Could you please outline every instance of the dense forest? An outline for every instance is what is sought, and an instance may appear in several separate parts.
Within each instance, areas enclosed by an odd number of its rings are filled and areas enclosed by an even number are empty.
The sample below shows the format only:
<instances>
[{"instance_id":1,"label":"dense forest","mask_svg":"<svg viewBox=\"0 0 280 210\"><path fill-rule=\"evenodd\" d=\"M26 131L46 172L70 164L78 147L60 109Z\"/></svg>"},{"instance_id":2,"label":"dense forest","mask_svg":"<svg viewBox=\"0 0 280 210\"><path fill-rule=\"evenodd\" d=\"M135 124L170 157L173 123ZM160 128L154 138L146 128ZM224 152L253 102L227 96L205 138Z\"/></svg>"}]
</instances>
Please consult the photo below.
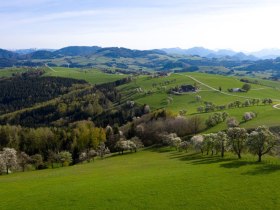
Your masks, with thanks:
<instances>
[{"instance_id":1,"label":"dense forest","mask_svg":"<svg viewBox=\"0 0 280 210\"><path fill-rule=\"evenodd\" d=\"M10 78L6 78L0 79L0 114L11 112L27 107L33 106L34 104L50 100L59 96L67 93L74 89L80 87L76 85L85 84L85 81L73 79L66 78L52 77L41 77L42 71L31 71L33 72L24 73Z\"/></svg>"},{"instance_id":2,"label":"dense forest","mask_svg":"<svg viewBox=\"0 0 280 210\"><path fill-rule=\"evenodd\" d=\"M144 107L133 103L125 102L121 103L122 95L117 91L116 87L127 82L131 81L131 78L122 79L114 82L101 85L93 86L85 83L85 81L64 78L46 77L42 77L32 74L26 76L22 75L13 77L9 79L4 79L0 85L5 91L1 92L0 103L2 113L6 113L21 109L25 107L32 107L25 110L15 113L4 115L0 118L0 124L6 124L19 125L27 127L54 126L62 127L79 120L91 119L99 126L105 127L109 124L112 125L117 124L121 125L129 121L134 117L141 116L144 112ZM35 104L40 104L37 106L32 106ZM46 102L41 105L40 102Z\"/></svg>"}]
</instances>

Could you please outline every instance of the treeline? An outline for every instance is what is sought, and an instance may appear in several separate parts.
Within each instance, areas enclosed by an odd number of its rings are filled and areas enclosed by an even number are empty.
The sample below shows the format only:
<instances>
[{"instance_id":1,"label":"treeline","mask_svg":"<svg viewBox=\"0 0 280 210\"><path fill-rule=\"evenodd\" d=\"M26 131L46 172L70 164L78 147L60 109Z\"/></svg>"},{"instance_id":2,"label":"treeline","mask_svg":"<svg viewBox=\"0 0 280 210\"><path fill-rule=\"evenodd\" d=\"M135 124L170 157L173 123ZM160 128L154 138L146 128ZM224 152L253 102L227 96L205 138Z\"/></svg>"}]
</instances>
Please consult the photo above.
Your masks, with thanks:
<instances>
[{"instance_id":1,"label":"treeline","mask_svg":"<svg viewBox=\"0 0 280 210\"><path fill-rule=\"evenodd\" d=\"M97 150L100 145L106 141L106 133L104 129L97 127L90 121L78 121L65 128L48 127L32 128L27 128L19 126L14 126L8 125L0 126L0 149L7 148L5 147L13 148L18 151L22 151L30 156L35 155L41 155L43 160L47 161L51 153L55 153L56 154L62 151L69 151L72 155L73 163L79 162L79 155L84 151L93 149Z\"/></svg>"},{"instance_id":2,"label":"treeline","mask_svg":"<svg viewBox=\"0 0 280 210\"><path fill-rule=\"evenodd\" d=\"M264 98L266 99L247 99L244 101L243 102L238 100L227 104L225 105L215 105L214 103L205 101L204 104L204 106L202 105L197 108L197 111L200 113L206 112L207 113L209 112L220 111L228 109L245 107L256 106L256 105L259 106L260 104L267 105L271 105L273 102L273 100L269 98Z\"/></svg>"},{"instance_id":3,"label":"treeline","mask_svg":"<svg viewBox=\"0 0 280 210\"><path fill-rule=\"evenodd\" d=\"M85 81L66 78L52 77L41 77L41 71L35 71L31 73L27 72L22 74L11 78L0 79L0 114L11 112L24 108L33 106L34 104L50 100L59 96L67 93L74 89L75 89L74 85L79 85L87 83Z\"/></svg>"},{"instance_id":4,"label":"treeline","mask_svg":"<svg viewBox=\"0 0 280 210\"><path fill-rule=\"evenodd\" d=\"M102 158L107 154L118 151L123 154L123 152L128 150L135 153L139 148L144 147L140 139L136 137L127 140L119 130L117 126L107 126L106 129L95 126L91 121L78 121L66 128L44 127L33 129L35 128L26 128L19 126L9 126L11 125L0 126L0 174L5 173L9 173L12 171L25 171L28 166L32 166L36 169L43 169L51 167L61 167L81 163L85 161L89 162L97 156Z\"/></svg>"},{"instance_id":5,"label":"treeline","mask_svg":"<svg viewBox=\"0 0 280 210\"><path fill-rule=\"evenodd\" d=\"M252 131L248 132L246 129L238 127L231 127L226 131L221 131L217 133L212 133L200 135L194 135L191 139L187 141L183 141L176 133L164 134L159 136L159 140L162 146L168 146L173 147L180 151L184 150L186 152L190 149L194 150L201 153L203 155L211 155L211 156L220 154L223 159L226 152L233 152L240 159L242 158L242 154L246 153L250 153L258 156L258 162L262 162L262 157L267 154L274 155L279 155L280 153L278 146L279 146L279 137L270 131L266 126L260 126Z\"/></svg>"}]
</instances>

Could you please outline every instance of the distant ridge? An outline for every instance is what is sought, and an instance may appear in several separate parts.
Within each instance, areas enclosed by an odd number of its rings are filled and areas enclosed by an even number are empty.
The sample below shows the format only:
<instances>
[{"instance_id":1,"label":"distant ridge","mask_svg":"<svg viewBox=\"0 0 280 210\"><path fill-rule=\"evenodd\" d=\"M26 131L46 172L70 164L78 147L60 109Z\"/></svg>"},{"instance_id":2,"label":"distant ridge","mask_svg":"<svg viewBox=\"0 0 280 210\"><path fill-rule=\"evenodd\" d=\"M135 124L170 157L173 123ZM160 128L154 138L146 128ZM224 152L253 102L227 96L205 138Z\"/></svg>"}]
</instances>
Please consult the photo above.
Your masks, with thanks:
<instances>
[{"instance_id":1,"label":"distant ridge","mask_svg":"<svg viewBox=\"0 0 280 210\"><path fill-rule=\"evenodd\" d=\"M216 51L208 49L201 47L194 47L189 49L173 48L169 48L161 49L167 53L171 54L188 55L197 55L201 57L212 58L216 58L231 57L235 59L242 60L258 60L258 57L256 57L252 55L246 55L245 53L241 52L236 52L231 50L223 49Z\"/></svg>"},{"instance_id":2,"label":"distant ridge","mask_svg":"<svg viewBox=\"0 0 280 210\"><path fill-rule=\"evenodd\" d=\"M0 58L9 59L21 58L40 59L48 59L60 56L83 56L92 55L96 53L103 53L107 51L112 51L107 54L116 57L118 53L121 56L126 56L133 57L146 54L152 53L161 54L165 53L169 54L186 55L196 55L201 57L212 58L229 58L241 60L252 60L254 61L260 59L274 59L280 57L280 49L264 49L256 52L248 53L242 52L238 52L228 49L213 50L202 47L195 47L187 49L183 49L178 47L174 48L168 48L149 50L134 50L126 48L120 47L107 47L103 48L98 46L69 46L57 50L51 49L36 49L36 48L12 50L0 49Z\"/></svg>"}]
</instances>

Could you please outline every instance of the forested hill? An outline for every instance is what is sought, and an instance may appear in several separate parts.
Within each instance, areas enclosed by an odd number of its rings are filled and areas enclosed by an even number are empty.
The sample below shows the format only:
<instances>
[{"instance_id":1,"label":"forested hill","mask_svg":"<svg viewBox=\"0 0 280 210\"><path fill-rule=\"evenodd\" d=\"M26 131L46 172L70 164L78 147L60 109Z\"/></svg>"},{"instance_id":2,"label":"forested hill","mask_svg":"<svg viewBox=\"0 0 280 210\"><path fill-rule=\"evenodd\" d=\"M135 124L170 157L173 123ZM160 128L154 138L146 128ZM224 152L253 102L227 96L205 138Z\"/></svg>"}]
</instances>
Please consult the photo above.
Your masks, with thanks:
<instances>
[{"instance_id":1,"label":"forested hill","mask_svg":"<svg viewBox=\"0 0 280 210\"><path fill-rule=\"evenodd\" d=\"M27 107L33 106L34 104L50 100L59 96L67 93L71 91L77 85L86 84L86 82L82 80L71 79L67 78L51 77L41 77L38 75L33 75L37 73L32 72L30 75L24 74L9 78L0 79L0 114L11 112Z\"/></svg>"},{"instance_id":2,"label":"forested hill","mask_svg":"<svg viewBox=\"0 0 280 210\"><path fill-rule=\"evenodd\" d=\"M37 70L32 72L21 74L17 76L6 79L1 79L0 86L1 91L0 94L0 124L7 124L20 125L28 127L51 126L67 126L75 121L92 119L96 125L103 126L118 124L122 125L136 116L141 116L143 113L143 107L136 104L127 104L122 99L122 95L115 87L130 82L132 78L125 78L109 83L97 85L91 85L82 80L54 77L41 77Z\"/></svg>"}]
</instances>

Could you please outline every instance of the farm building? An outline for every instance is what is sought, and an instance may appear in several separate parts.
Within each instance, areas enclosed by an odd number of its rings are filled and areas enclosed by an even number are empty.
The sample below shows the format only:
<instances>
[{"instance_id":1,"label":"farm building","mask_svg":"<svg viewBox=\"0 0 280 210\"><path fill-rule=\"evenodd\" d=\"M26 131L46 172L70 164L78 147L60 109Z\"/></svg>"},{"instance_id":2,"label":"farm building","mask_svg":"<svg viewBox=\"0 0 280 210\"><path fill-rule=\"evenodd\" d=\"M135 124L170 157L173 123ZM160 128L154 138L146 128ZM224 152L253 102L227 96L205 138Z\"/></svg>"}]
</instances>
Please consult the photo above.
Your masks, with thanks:
<instances>
[{"instance_id":1,"label":"farm building","mask_svg":"<svg viewBox=\"0 0 280 210\"><path fill-rule=\"evenodd\" d=\"M243 89L239 88L232 88L227 90L230 92L245 92Z\"/></svg>"},{"instance_id":2,"label":"farm building","mask_svg":"<svg viewBox=\"0 0 280 210\"><path fill-rule=\"evenodd\" d=\"M172 88L170 91L170 93L175 94L179 94L192 92L196 92L198 89L198 88L192 85L188 85L189 84L185 85L182 85L179 87Z\"/></svg>"}]
</instances>

